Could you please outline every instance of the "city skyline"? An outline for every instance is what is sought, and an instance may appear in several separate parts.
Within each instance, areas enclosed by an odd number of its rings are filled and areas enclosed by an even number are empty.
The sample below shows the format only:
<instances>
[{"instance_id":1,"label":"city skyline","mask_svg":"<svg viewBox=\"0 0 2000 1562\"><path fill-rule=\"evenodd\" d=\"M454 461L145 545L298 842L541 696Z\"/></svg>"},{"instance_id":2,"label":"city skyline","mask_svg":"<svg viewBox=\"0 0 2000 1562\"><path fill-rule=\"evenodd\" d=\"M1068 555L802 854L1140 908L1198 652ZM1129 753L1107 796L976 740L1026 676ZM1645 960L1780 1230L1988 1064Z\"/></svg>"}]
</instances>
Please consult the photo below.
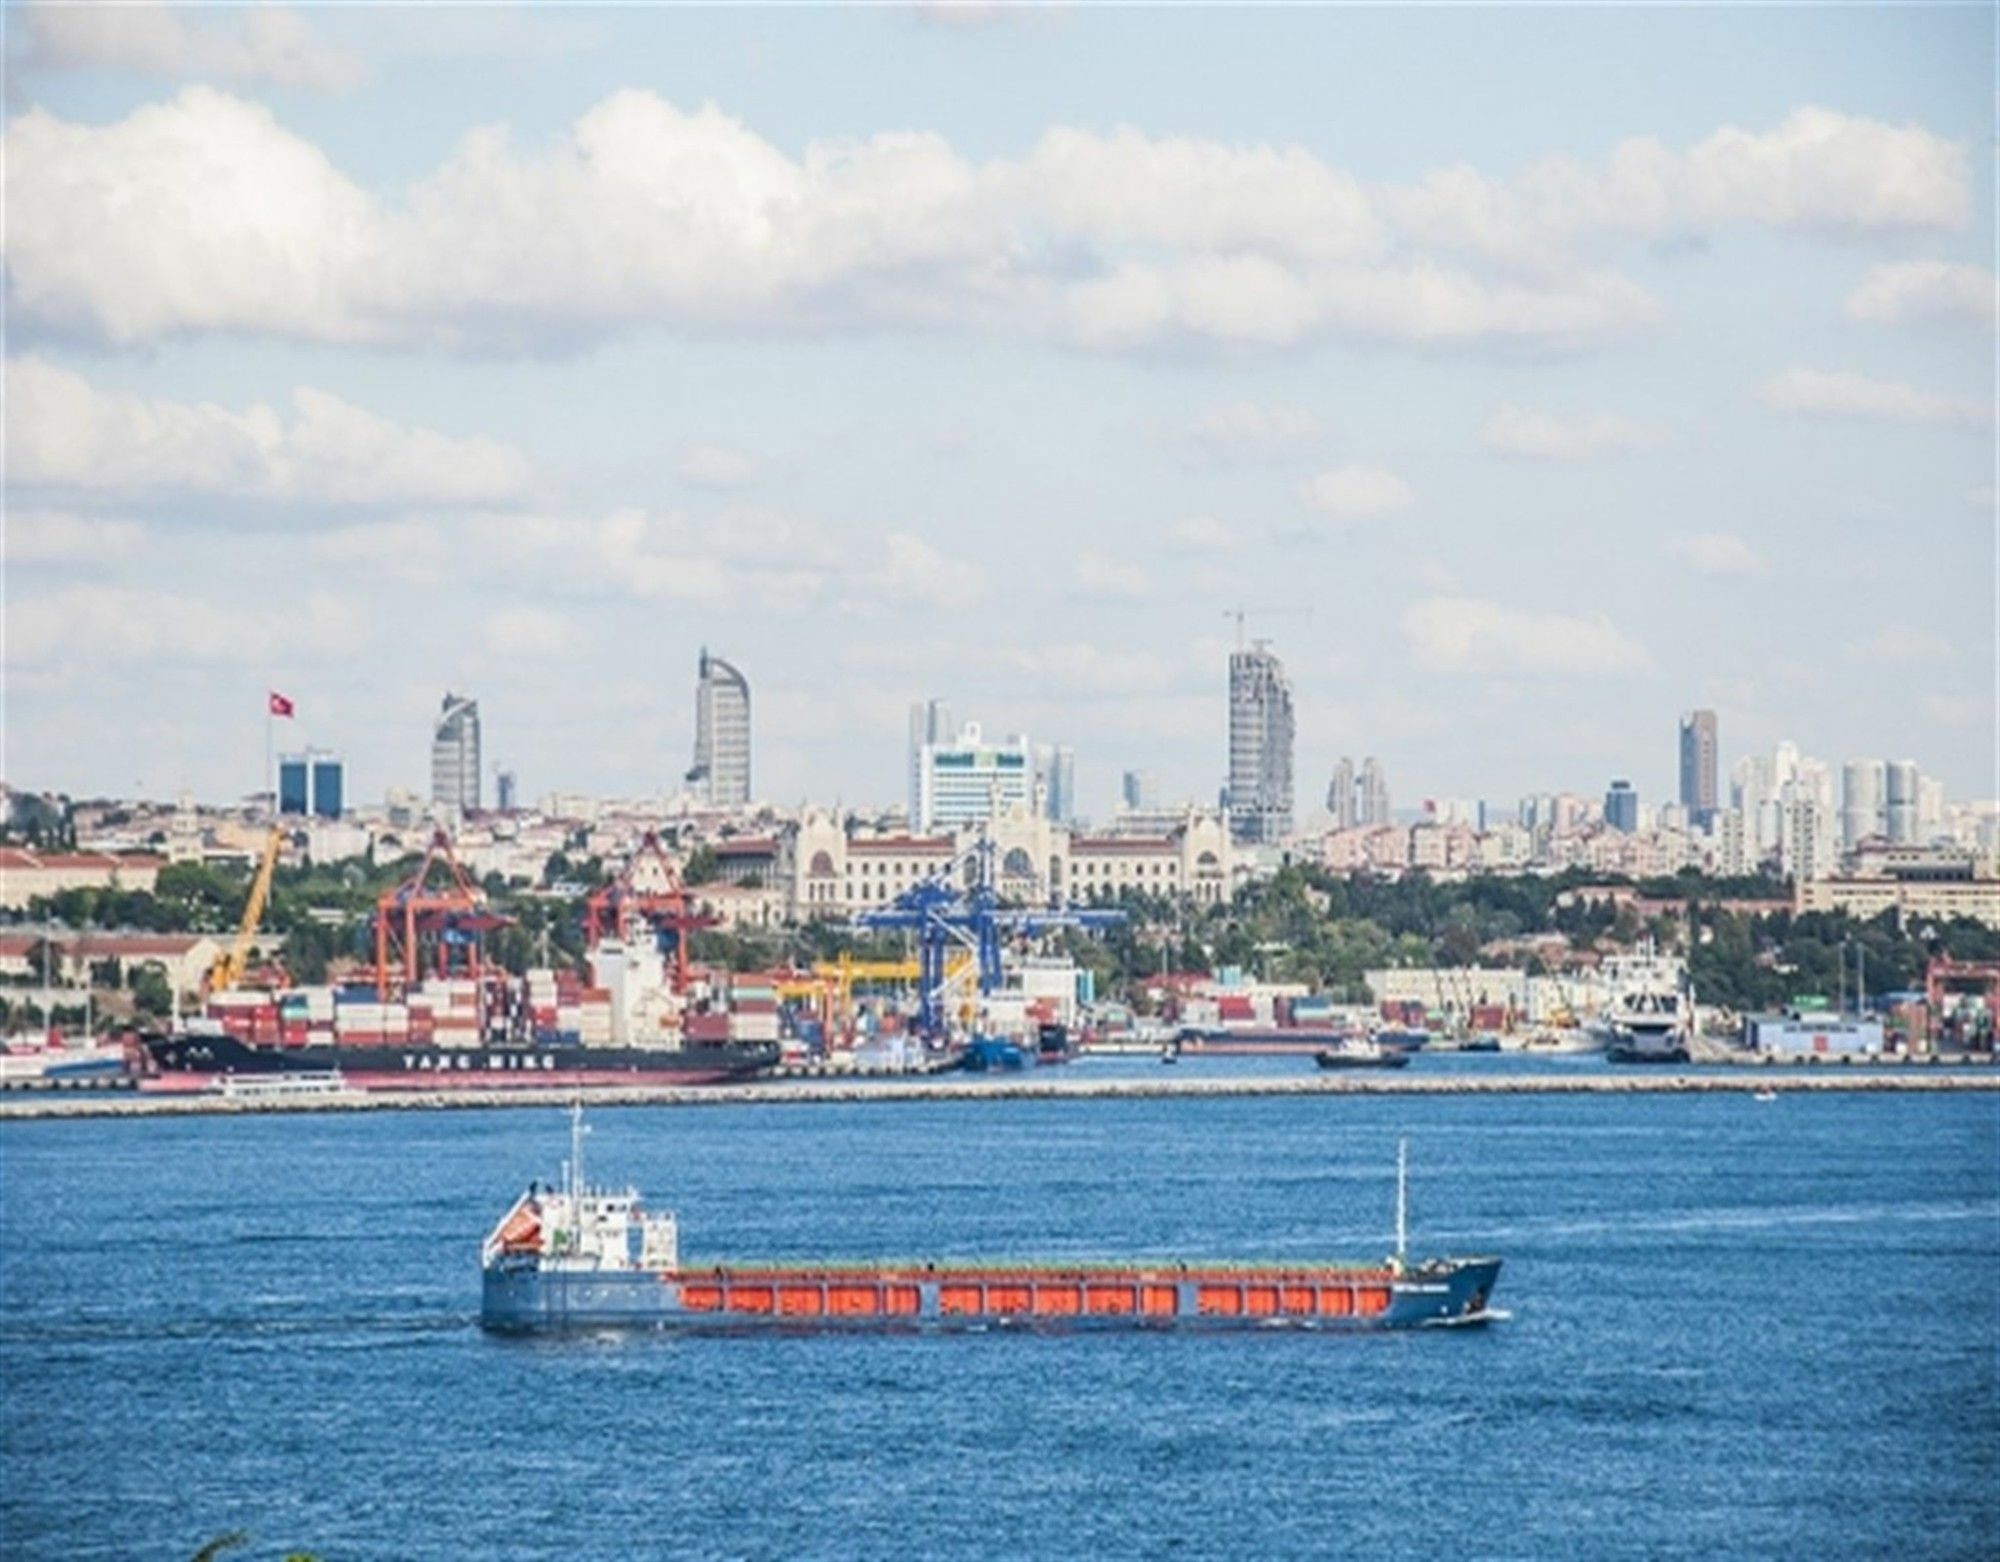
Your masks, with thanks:
<instances>
[{"instance_id":1,"label":"city skyline","mask_svg":"<svg viewBox=\"0 0 2000 1562\"><path fill-rule=\"evenodd\" d=\"M1144 18L1110 12L949 28L900 12L512 18L501 40L439 12L420 60L382 51L358 14L312 11L284 59L192 45L143 57L80 38L78 14L24 8L9 133L7 780L77 793L242 796L260 772L262 689L291 690L361 797L424 786L419 730L442 688L473 688L527 796L555 787L640 796L684 773L696 733L680 674L704 643L725 644L758 686L758 793L894 800L908 703L942 687L993 730L1056 735L1075 751L1079 813L1108 813L1125 769L1151 771L1163 796L1211 801L1224 774L1230 607L1282 657L1296 696L1299 800L1317 800L1340 754L1380 756L1404 798L1633 786L1647 799L1673 794L1675 754L1658 735L1679 708L1715 709L1728 758L1789 738L1830 758L1914 754L1959 797L1993 792L1991 15L1988 11L1458 15L1338 11ZM639 255L681 254L685 269L604 271L557 240L643 208ZM651 178L719 181L720 228L700 244L644 192ZM463 206L526 191L548 230L473 244ZM1475 111L1499 61L1524 108L1496 126ZM496 90L491 48L544 62L523 90ZM186 37L234 37L243 18L222 11L183 22ZM1036 86L1016 101L973 90L1013 66ZM929 249L871 249L869 214ZM254 254L319 256L319 273L255 268ZM813 224L744 249L784 209ZM467 257L462 289L435 286L447 254ZM1161 68L1126 69L1140 26Z\"/></svg>"}]
</instances>

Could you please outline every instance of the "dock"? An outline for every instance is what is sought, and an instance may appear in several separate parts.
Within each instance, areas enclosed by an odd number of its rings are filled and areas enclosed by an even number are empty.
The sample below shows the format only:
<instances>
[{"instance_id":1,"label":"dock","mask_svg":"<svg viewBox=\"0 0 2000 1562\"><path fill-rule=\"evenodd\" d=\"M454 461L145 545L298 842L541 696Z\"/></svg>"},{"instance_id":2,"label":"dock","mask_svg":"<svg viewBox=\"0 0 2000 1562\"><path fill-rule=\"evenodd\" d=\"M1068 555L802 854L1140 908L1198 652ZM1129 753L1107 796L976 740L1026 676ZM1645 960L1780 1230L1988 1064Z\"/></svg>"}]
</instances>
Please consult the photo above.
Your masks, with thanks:
<instances>
[{"instance_id":1,"label":"dock","mask_svg":"<svg viewBox=\"0 0 2000 1562\"><path fill-rule=\"evenodd\" d=\"M1202 1077L1179 1074L1118 1079L1063 1076L817 1078L692 1087L597 1087L586 1093L591 1107L797 1105L1187 1098L1415 1096L1745 1095L1766 1089L1781 1095L2000 1092L2000 1069L1811 1067L1716 1071L1652 1070L1602 1074L1364 1074ZM0 1100L0 1122L30 1119L234 1115L271 1112L331 1112L567 1106L577 1095L571 1090L527 1086L231 1098L218 1094L148 1095L126 1091L15 1095Z\"/></svg>"}]
</instances>

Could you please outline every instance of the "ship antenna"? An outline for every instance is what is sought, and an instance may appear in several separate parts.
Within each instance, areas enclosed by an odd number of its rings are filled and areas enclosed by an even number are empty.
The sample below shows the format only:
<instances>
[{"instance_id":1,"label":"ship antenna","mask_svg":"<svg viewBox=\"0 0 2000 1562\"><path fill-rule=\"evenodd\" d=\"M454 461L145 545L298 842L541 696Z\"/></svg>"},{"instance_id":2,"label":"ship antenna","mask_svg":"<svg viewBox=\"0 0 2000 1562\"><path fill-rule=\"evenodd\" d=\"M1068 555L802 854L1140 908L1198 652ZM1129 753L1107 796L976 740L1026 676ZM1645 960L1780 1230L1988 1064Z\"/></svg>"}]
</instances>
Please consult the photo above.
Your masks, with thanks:
<instances>
[{"instance_id":1,"label":"ship antenna","mask_svg":"<svg viewBox=\"0 0 2000 1562\"><path fill-rule=\"evenodd\" d=\"M570 1164L572 1182L571 1193L573 1200L582 1194L584 1184L582 1153L584 1132L583 1109L580 1097L572 1102L571 1148L572 1152Z\"/></svg>"},{"instance_id":2,"label":"ship antenna","mask_svg":"<svg viewBox=\"0 0 2000 1562\"><path fill-rule=\"evenodd\" d=\"M1399 1268L1405 1263L1407 1247L1407 1136L1399 1138L1397 1165L1396 1253Z\"/></svg>"}]
</instances>

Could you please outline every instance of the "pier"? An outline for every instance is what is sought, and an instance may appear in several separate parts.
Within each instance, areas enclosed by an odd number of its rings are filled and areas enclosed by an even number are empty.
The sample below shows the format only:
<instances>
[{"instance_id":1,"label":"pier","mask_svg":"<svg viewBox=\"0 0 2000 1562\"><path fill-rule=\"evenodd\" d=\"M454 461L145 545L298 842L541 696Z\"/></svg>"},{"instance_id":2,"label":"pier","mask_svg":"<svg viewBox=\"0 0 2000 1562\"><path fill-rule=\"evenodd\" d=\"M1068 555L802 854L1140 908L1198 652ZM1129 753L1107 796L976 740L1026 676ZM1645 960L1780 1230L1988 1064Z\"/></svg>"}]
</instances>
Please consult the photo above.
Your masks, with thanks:
<instances>
[{"instance_id":1,"label":"pier","mask_svg":"<svg viewBox=\"0 0 2000 1562\"><path fill-rule=\"evenodd\" d=\"M1878 1069L1837 1066L1580 1074L1322 1075L1096 1078L1087 1075L990 1077L823 1078L694 1087L597 1087L585 1094L592 1107L868 1104L1281 1096L1445 1096L1744 1095L1764 1089L1780 1094L2000 1092L2000 1071L1908 1067ZM0 1121L53 1118L236 1115L245 1113L546 1107L567 1105L577 1094L565 1089L461 1087L445 1090L255 1096L137 1094L130 1091L16 1095L0 1101Z\"/></svg>"}]
</instances>

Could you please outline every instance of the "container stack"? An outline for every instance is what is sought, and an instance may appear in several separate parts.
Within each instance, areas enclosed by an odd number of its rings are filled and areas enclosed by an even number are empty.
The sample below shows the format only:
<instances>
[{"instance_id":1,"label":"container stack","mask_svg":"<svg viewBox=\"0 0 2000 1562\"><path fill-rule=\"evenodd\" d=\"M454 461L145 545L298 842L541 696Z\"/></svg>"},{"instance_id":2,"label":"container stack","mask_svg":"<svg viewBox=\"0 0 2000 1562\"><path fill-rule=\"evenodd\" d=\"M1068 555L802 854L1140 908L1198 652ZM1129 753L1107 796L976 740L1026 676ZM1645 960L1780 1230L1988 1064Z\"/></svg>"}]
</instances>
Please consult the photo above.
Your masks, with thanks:
<instances>
[{"instance_id":1,"label":"container stack","mask_svg":"<svg viewBox=\"0 0 2000 1562\"><path fill-rule=\"evenodd\" d=\"M282 1041L279 1008L272 995L266 992L247 990L231 990L212 994L208 1000L207 1015L222 1025L227 1034L238 1040L258 1045L275 1046Z\"/></svg>"},{"instance_id":2,"label":"container stack","mask_svg":"<svg viewBox=\"0 0 2000 1562\"><path fill-rule=\"evenodd\" d=\"M739 980L732 983L731 992L732 1021L730 1031L731 1038L742 1041L776 1041L780 1038L777 990L765 980Z\"/></svg>"},{"instance_id":3,"label":"container stack","mask_svg":"<svg viewBox=\"0 0 2000 1562\"><path fill-rule=\"evenodd\" d=\"M584 1046L609 1046L613 1043L610 990L605 988L587 987L579 989L576 1009L578 1038Z\"/></svg>"},{"instance_id":4,"label":"container stack","mask_svg":"<svg viewBox=\"0 0 2000 1562\"><path fill-rule=\"evenodd\" d=\"M413 1040L410 1010L406 1004L368 1001L357 1003L343 1002L337 1006L334 1025L336 1045L353 1047L407 1045Z\"/></svg>"}]
</instances>

